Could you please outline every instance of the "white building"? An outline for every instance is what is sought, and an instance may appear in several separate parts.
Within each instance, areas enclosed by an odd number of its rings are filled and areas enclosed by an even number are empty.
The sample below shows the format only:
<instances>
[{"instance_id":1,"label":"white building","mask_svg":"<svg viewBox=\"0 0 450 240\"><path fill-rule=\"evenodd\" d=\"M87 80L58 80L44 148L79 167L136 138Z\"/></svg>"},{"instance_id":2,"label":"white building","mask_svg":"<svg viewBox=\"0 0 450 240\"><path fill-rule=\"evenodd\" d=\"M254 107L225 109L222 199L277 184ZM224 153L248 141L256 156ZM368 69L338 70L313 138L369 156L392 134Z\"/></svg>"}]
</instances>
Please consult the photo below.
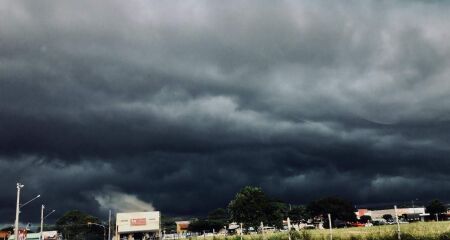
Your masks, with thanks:
<instances>
[{"instance_id":1,"label":"white building","mask_svg":"<svg viewBox=\"0 0 450 240\"><path fill-rule=\"evenodd\" d=\"M374 210L362 209L358 209L358 211L354 213L357 215L358 218L365 215L369 217L370 215L373 220L378 219L382 219L383 215L389 214L390 215L395 218L395 211L393 207L392 209ZM397 210L397 214L398 216L402 216L404 214L416 214L425 215L425 208L423 207L416 207L414 208L398 208Z\"/></svg>"},{"instance_id":2,"label":"white building","mask_svg":"<svg viewBox=\"0 0 450 240\"><path fill-rule=\"evenodd\" d=\"M116 218L116 240L139 240L160 239L161 235L160 220L161 216L159 211L155 211L151 212L139 212L121 213L117 213Z\"/></svg>"}]
</instances>

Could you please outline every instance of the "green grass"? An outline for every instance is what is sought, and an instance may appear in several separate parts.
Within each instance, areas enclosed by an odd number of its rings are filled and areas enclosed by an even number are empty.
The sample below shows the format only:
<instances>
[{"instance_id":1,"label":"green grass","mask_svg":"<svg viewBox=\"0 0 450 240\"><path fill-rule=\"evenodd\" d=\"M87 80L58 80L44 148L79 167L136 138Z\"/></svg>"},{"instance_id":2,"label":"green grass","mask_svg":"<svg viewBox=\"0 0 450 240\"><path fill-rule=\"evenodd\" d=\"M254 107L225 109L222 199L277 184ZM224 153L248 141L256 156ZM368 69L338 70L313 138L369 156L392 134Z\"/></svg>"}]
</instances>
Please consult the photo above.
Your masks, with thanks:
<instances>
[{"instance_id":1,"label":"green grass","mask_svg":"<svg viewBox=\"0 0 450 240\"><path fill-rule=\"evenodd\" d=\"M397 225L387 225L383 226L364 227L354 228L333 229L333 240L347 239L356 240L360 239L365 240L387 239L396 238L397 230ZM400 225L402 235L402 239L419 239L417 240L426 239L439 239L442 234L450 231L450 222L417 222L419 223L403 224ZM309 232L311 235L312 239L329 239L329 230L310 230Z\"/></svg>"},{"instance_id":2,"label":"green grass","mask_svg":"<svg viewBox=\"0 0 450 240\"><path fill-rule=\"evenodd\" d=\"M401 224L401 240L450 240L450 222L418 222L420 223ZM397 240L397 225L387 225L383 226L363 227L342 228L338 229L333 229L333 240ZM295 231L291 232L291 240L330 240L329 230L324 230L303 230L299 232ZM261 235L244 235L243 240L288 240L288 234L285 232L280 233L265 234L264 237ZM210 238L207 240L240 240L240 236L230 236L226 237L218 237Z\"/></svg>"}]
</instances>

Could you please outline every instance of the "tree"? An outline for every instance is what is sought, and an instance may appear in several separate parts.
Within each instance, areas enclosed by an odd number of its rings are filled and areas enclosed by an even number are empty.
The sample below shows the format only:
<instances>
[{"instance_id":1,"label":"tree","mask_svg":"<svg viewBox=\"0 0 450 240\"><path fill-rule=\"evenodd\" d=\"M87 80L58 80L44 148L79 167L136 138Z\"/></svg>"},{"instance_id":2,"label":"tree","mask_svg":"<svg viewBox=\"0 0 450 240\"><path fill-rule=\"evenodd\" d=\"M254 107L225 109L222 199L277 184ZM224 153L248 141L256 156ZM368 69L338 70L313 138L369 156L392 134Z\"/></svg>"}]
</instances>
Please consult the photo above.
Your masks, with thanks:
<instances>
[{"instance_id":1,"label":"tree","mask_svg":"<svg viewBox=\"0 0 450 240\"><path fill-rule=\"evenodd\" d=\"M208 220L228 220L229 216L228 212L224 209L222 208L218 208L208 213Z\"/></svg>"},{"instance_id":2,"label":"tree","mask_svg":"<svg viewBox=\"0 0 450 240\"><path fill-rule=\"evenodd\" d=\"M328 219L327 215L331 213L332 222L333 226L336 221L337 220L349 222L355 222L356 220L355 209L351 203L345 200L335 197L329 197L321 199L312 202L308 204L307 209L311 213L313 217L318 217L324 220L324 226L328 227Z\"/></svg>"},{"instance_id":3,"label":"tree","mask_svg":"<svg viewBox=\"0 0 450 240\"><path fill-rule=\"evenodd\" d=\"M432 200L426 207L426 212L433 216L437 214L441 214L447 212L447 208L443 203L436 199L434 200Z\"/></svg>"},{"instance_id":4,"label":"tree","mask_svg":"<svg viewBox=\"0 0 450 240\"><path fill-rule=\"evenodd\" d=\"M294 206L288 213L288 217L289 217L292 223L299 223L303 220L307 220L309 217L306 207L302 206Z\"/></svg>"},{"instance_id":5,"label":"tree","mask_svg":"<svg viewBox=\"0 0 450 240\"><path fill-rule=\"evenodd\" d=\"M69 239L77 240L94 239L103 239L103 229L99 227L95 226L88 226L88 222L100 224L99 220L95 217L77 210L72 210L67 212L60 218L56 222L56 226L57 230L63 234L64 238Z\"/></svg>"},{"instance_id":6,"label":"tree","mask_svg":"<svg viewBox=\"0 0 450 240\"><path fill-rule=\"evenodd\" d=\"M266 212L266 216L267 222L265 222L265 224L270 226L274 226L278 228L282 228L283 226L283 220L287 218L288 216L289 209L287 204L279 200L273 200L269 202L268 210L267 208Z\"/></svg>"},{"instance_id":7,"label":"tree","mask_svg":"<svg viewBox=\"0 0 450 240\"><path fill-rule=\"evenodd\" d=\"M371 216L366 215L362 215L364 216L361 216L359 221L362 223L364 223L364 224L372 221L372 220Z\"/></svg>"},{"instance_id":8,"label":"tree","mask_svg":"<svg viewBox=\"0 0 450 240\"><path fill-rule=\"evenodd\" d=\"M222 208L217 208L209 213L208 216L208 220L212 227L217 231L221 229L228 224L229 220L229 216L228 211Z\"/></svg>"},{"instance_id":9,"label":"tree","mask_svg":"<svg viewBox=\"0 0 450 240\"><path fill-rule=\"evenodd\" d=\"M177 227L174 219L165 215L161 215L161 224L162 230L166 232L167 233L176 233L176 229Z\"/></svg>"},{"instance_id":10,"label":"tree","mask_svg":"<svg viewBox=\"0 0 450 240\"><path fill-rule=\"evenodd\" d=\"M202 233L203 231L208 232L212 232L213 230L218 231L224 227L224 226L219 223L215 221L209 221L205 219L202 219L191 222L189 225L188 230L192 232Z\"/></svg>"},{"instance_id":11,"label":"tree","mask_svg":"<svg viewBox=\"0 0 450 240\"><path fill-rule=\"evenodd\" d=\"M381 217L384 219L388 222L392 222L393 220L393 216L390 214L385 214Z\"/></svg>"},{"instance_id":12,"label":"tree","mask_svg":"<svg viewBox=\"0 0 450 240\"><path fill-rule=\"evenodd\" d=\"M267 222L268 218L267 217L268 213L273 210L269 200L264 193L261 188L256 187L246 186L241 191L236 194L235 198L229 203L228 208L230 215L232 221L239 223L243 223L247 227L252 227L256 228L260 225L260 221Z\"/></svg>"}]
</instances>

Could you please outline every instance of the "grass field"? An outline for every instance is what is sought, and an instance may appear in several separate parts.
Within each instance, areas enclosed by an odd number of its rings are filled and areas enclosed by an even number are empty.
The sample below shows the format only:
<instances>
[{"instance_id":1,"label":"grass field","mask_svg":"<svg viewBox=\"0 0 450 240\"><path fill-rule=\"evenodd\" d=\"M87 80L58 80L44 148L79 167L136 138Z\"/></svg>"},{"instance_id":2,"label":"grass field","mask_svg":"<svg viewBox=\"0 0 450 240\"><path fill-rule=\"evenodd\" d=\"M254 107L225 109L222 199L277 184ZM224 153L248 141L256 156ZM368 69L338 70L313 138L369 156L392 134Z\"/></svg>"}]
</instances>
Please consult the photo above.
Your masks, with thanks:
<instances>
[{"instance_id":1,"label":"grass field","mask_svg":"<svg viewBox=\"0 0 450 240\"><path fill-rule=\"evenodd\" d=\"M450 240L450 222L418 222L420 223L402 224L401 227L401 240ZM333 240L397 240L397 225L387 225L383 226L333 229ZM330 240L329 230L304 230L299 232L295 231L291 232L291 240ZM263 239L263 235L244 235L242 239L247 240L288 240L288 233L286 232L278 233L266 234ZM231 237L215 237L212 239L223 240L239 240L241 236L235 236Z\"/></svg>"}]
</instances>

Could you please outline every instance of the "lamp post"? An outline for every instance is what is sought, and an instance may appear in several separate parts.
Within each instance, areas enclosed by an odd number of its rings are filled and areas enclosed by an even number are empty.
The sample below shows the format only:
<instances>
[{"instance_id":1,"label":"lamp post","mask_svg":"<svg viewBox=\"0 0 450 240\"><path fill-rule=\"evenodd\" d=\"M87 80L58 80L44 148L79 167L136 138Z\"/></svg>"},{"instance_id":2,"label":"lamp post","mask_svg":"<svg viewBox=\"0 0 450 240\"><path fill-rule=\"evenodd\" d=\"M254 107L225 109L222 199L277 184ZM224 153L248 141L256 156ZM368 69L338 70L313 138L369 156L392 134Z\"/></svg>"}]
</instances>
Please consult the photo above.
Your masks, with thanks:
<instances>
[{"instance_id":1,"label":"lamp post","mask_svg":"<svg viewBox=\"0 0 450 240\"><path fill-rule=\"evenodd\" d=\"M397 206L395 205L394 204L395 219L396 219L397 227L397 236L398 240L401 240L401 236L400 227L398 216L397 210Z\"/></svg>"},{"instance_id":2,"label":"lamp post","mask_svg":"<svg viewBox=\"0 0 450 240\"><path fill-rule=\"evenodd\" d=\"M15 240L18 240L18 229L19 231L18 226L19 220L20 202L20 189L25 186L17 182L17 192L16 209L15 227L14 231L15 233Z\"/></svg>"},{"instance_id":3,"label":"lamp post","mask_svg":"<svg viewBox=\"0 0 450 240\"><path fill-rule=\"evenodd\" d=\"M111 208L109 211L108 229L108 240L111 240L111 235L110 237L111 233L110 229L111 227Z\"/></svg>"},{"instance_id":4,"label":"lamp post","mask_svg":"<svg viewBox=\"0 0 450 240\"><path fill-rule=\"evenodd\" d=\"M42 203L41 208L41 216L40 229L40 233L39 237L40 235L39 239L42 240L43 238L43 228L44 212L45 207Z\"/></svg>"},{"instance_id":5,"label":"lamp post","mask_svg":"<svg viewBox=\"0 0 450 240\"><path fill-rule=\"evenodd\" d=\"M24 186L23 184L17 183L17 191L16 210L15 227L14 232L15 236L15 240L18 240L19 226L19 220L20 208L28 204L36 199L40 197L40 195L38 195L32 199L23 204L20 204L20 191Z\"/></svg>"},{"instance_id":6,"label":"lamp post","mask_svg":"<svg viewBox=\"0 0 450 240\"><path fill-rule=\"evenodd\" d=\"M44 215L44 211L45 207L42 203L41 208L41 219L40 234L40 240L43 240L43 225L44 219L48 217L50 215L56 211L54 210L53 210L48 214L45 216Z\"/></svg>"}]
</instances>

